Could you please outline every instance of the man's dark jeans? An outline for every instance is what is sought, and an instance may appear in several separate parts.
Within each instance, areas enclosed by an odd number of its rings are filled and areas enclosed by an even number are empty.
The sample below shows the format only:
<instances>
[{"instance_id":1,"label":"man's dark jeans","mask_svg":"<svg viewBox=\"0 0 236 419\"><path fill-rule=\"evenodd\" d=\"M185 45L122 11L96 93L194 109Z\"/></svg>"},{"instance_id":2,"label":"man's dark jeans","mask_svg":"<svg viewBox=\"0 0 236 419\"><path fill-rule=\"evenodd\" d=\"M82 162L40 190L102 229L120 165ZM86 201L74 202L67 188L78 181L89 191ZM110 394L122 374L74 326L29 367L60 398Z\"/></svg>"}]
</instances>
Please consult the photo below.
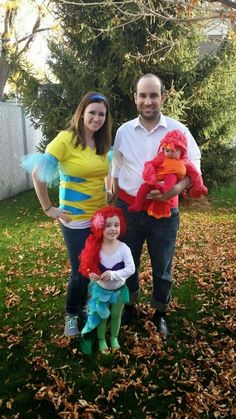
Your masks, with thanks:
<instances>
[{"instance_id":1,"label":"man's dark jeans","mask_svg":"<svg viewBox=\"0 0 236 419\"><path fill-rule=\"evenodd\" d=\"M138 296L139 290L139 282L138 273L143 245L146 240L151 262L153 277L153 290L152 294L151 305L162 312L166 311L171 300L172 280L172 264L175 248L176 238L179 225L179 209L174 207L171 211L171 217L158 219L148 215L147 212L143 211L136 213L126 211L129 205L118 199L117 206L123 209L127 224L127 232L123 240L131 249L136 268L135 272L126 282L130 292L130 302L134 303Z\"/></svg>"},{"instance_id":2,"label":"man's dark jeans","mask_svg":"<svg viewBox=\"0 0 236 419\"><path fill-rule=\"evenodd\" d=\"M66 307L66 313L72 315L80 315L81 311L85 306L87 299L88 288L89 280L83 276L78 272L79 262L78 258L84 246L85 242L87 238L90 233L90 228L82 229L71 229L62 225L61 226L62 232L67 249L70 262L71 266L71 274L69 278L68 286L67 290Z\"/></svg>"}]
</instances>

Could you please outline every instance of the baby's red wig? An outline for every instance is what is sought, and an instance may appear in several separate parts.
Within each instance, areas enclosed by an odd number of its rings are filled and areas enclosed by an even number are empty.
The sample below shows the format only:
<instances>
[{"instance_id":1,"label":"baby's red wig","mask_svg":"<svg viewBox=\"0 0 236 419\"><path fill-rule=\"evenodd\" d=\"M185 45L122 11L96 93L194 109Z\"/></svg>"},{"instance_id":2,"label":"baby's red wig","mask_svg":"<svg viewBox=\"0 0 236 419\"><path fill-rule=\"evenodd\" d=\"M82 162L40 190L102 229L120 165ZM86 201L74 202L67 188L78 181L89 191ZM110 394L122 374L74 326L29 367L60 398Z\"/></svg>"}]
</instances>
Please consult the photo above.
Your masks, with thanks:
<instances>
[{"instance_id":1,"label":"baby's red wig","mask_svg":"<svg viewBox=\"0 0 236 419\"><path fill-rule=\"evenodd\" d=\"M159 147L159 151L163 148L171 148L175 151L177 148L181 150L181 159L186 158L187 144L187 139L183 133L179 130L178 129L170 131L169 131L162 140Z\"/></svg>"},{"instance_id":2,"label":"baby's red wig","mask_svg":"<svg viewBox=\"0 0 236 419\"><path fill-rule=\"evenodd\" d=\"M100 252L103 239L103 233L106 223L106 219L116 216L120 219L120 234L119 238L124 236L126 229L126 225L122 210L120 208L109 206L107 206L95 212L92 218L91 223L91 233L85 242L85 246L81 253L79 257L79 270L84 276L88 277L89 273L95 273L99 275L102 273L99 268L100 258Z\"/></svg>"}]
</instances>

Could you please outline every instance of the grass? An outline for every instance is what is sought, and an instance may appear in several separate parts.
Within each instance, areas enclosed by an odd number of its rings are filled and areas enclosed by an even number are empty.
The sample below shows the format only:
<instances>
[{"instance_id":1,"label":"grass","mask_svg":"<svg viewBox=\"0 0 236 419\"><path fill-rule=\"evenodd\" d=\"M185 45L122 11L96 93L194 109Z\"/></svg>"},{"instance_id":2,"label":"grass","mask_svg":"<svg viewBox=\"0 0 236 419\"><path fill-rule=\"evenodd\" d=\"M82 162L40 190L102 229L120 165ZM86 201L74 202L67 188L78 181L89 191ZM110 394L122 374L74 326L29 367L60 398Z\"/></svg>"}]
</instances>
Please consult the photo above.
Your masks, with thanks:
<instances>
[{"instance_id":1,"label":"grass","mask_svg":"<svg viewBox=\"0 0 236 419\"><path fill-rule=\"evenodd\" d=\"M231 208L236 206L236 181L232 182L228 188L222 187L215 188L211 194L214 207L219 208Z\"/></svg>"},{"instance_id":2,"label":"grass","mask_svg":"<svg viewBox=\"0 0 236 419\"><path fill-rule=\"evenodd\" d=\"M151 269L146 247L143 252L141 273L142 293L139 305L140 320L129 327L121 327L122 352L106 356L96 353L90 357L83 356L79 350L79 339L70 340L63 337L65 296L69 266L58 223L53 222L42 213L33 190L0 202L0 265L1 293L0 304L2 324L1 337L1 378L0 411L3 418L25 418L50 419L58 416L65 418L132 418L138 415L140 419L235 417L235 382L233 378L233 350L235 343L233 339L234 326L232 309L235 305L235 291L233 286L235 229L236 183L229 188L215 190L208 201L183 203L181 210L181 225L178 237L174 267L175 286L168 321L172 334L167 344L156 333L151 322L152 309L149 305L151 286ZM57 192L52 192L55 201Z\"/></svg>"}]
</instances>

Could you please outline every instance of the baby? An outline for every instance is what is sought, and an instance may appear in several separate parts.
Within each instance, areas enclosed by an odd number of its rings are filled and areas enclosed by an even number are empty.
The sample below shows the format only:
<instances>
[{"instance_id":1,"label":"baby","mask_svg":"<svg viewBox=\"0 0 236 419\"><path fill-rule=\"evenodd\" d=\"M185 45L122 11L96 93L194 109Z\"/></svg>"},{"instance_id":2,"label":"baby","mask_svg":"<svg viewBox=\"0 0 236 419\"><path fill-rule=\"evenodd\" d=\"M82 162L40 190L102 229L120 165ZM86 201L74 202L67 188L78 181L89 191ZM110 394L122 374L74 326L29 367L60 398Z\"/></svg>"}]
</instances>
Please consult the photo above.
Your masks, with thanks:
<instances>
[{"instance_id":1,"label":"baby","mask_svg":"<svg viewBox=\"0 0 236 419\"><path fill-rule=\"evenodd\" d=\"M187 146L187 139L181 131L177 130L169 131L161 142L159 147L157 156L153 160L146 162L144 166L143 177L145 182L139 188L134 204L127 209L132 212L147 211L148 214L156 218L170 217L171 213L170 201L160 201L147 199L147 194L152 190L157 189L164 193L168 191L180 180L187 176L189 176L191 180L191 185L189 191L190 198L200 198L208 193L207 187L203 183L202 177L195 167L188 159L186 154Z\"/></svg>"}]
</instances>

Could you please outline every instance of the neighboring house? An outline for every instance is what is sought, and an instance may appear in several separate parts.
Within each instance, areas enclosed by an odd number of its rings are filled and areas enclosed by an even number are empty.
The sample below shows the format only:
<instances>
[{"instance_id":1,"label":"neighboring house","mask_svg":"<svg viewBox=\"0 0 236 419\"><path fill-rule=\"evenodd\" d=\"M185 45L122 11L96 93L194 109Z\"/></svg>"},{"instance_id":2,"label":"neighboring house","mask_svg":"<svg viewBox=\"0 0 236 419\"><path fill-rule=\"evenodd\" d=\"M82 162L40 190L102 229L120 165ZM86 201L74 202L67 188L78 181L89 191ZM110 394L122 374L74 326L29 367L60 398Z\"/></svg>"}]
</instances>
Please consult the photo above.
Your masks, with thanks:
<instances>
[{"instance_id":1,"label":"neighboring house","mask_svg":"<svg viewBox=\"0 0 236 419\"><path fill-rule=\"evenodd\" d=\"M206 54L214 54L217 50L220 43L225 35L227 34L228 30L228 26L220 22L215 22L203 32L207 35L207 39L201 44L199 51L200 56L202 56Z\"/></svg>"}]
</instances>

